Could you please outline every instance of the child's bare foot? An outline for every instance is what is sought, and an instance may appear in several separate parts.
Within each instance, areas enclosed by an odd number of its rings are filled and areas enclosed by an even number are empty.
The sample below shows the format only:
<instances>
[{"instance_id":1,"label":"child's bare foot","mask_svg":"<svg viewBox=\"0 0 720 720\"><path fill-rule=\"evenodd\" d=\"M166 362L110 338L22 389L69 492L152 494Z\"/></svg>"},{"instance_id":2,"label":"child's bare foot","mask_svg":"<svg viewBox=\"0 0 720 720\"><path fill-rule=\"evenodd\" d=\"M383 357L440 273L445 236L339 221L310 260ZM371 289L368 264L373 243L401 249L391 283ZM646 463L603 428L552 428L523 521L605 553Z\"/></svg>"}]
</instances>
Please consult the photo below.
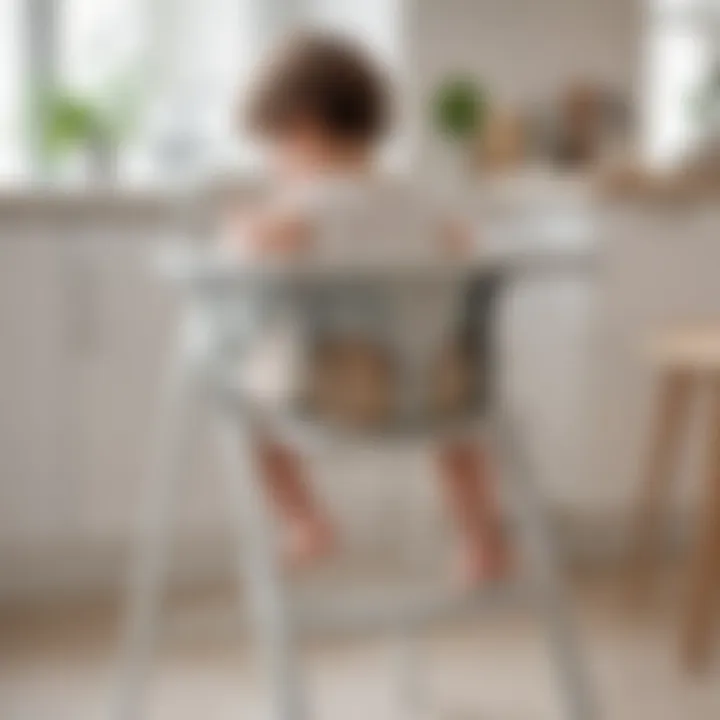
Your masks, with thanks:
<instances>
[{"instance_id":1,"label":"child's bare foot","mask_svg":"<svg viewBox=\"0 0 720 720\"><path fill-rule=\"evenodd\" d=\"M296 520L287 527L283 550L285 559L289 566L293 568L301 568L320 560L331 553L335 545L335 536L332 527L326 522L316 519Z\"/></svg>"},{"instance_id":2,"label":"child's bare foot","mask_svg":"<svg viewBox=\"0 0 720 720\"><path fill-rule=\"evenodd\" d=\"M512 559L508 545L504 538L480 538L463 541L456 557L456 574L457 580L461 587L468 589L473 588L485 582L496 582L506 579L512 570Z\"/></svg>"}]
</instances>

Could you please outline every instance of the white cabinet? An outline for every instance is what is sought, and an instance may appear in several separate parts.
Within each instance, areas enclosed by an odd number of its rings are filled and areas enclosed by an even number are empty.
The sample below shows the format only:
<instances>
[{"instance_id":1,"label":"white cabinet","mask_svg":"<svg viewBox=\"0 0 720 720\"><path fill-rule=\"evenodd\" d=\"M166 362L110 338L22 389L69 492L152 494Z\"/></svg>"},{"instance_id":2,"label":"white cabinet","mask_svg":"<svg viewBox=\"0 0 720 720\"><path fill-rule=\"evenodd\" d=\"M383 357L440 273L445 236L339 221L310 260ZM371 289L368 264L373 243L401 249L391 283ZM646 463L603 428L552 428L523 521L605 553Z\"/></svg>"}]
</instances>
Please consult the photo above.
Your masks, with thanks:
<instances>
[{"instance_id":1,"label":"white cabinet","mask_svg":"<svg viewBox=\"0 0 720 720\"><path fill-rule=\"evenodd\" d=\"M65 487L72 482L69 459L65 453L64 420L62 415L63 365L67 331L63 311L64 297L56 237L36 234L34 224L6 224L0 231L0 542L4 547L42 540L51 541L67 510Z\"/></svg>"},{"instance_id":2,"label":"white cabinet","mask_svg":"<svg viewBox=\"0 0 720 720\"><path fill-rule=\"evenodd\" d=\"M62 580L81 585L120 581L121 560L133 538L158 408L160 379L167 364L178 315L173 293L153 272L151 260L155 242L168 236L169 223L160 216L148 217L129 211L69 213L18 212L6 218L0 206L0 592L57 585ZM720 317L718 213L656 213L637 210L604 230L596 273L584 277L529 280L512 293L503 311L504 365L514 396L520 398L542 488L554 504L569 510L584 528L588 519L616 521L628 507L646 427L651 376L638 351L644 335L670 321ZM440 504L432 501L431 465L412 464L402 471L384 461L372 470L361 463L328 462L313 480L349 535L380 537L368 529L386 525L377 505L393 492L408 526L423 527L418 536L434 538L429 525L440 517ZM228 520L209 425L200 418L186 466L188 480L181 493L177 538L184 547L179 556L185 563L193 555L212 571L225 561ZM392 530L405 536L405 526L395 521ZM400 478L389 486L387 477Z\"/></svg>"},{"instance_id":3,"label":"white cabinet","mask_svg":"<svg viewBox=\"0 0 720 720\"><path fill-rule=\"evenodd\" d=\"M178 312L173 289L165 285L152 268L157 240L162 237L162 229L138 226L135 235L123 227L105 227L90 231L85 254L91 265L95 310L91 320L94 325L85 359L75 371L79 394L77 422L83 443L75 450L82 464L83 483L78 517L84 537L96 541L124 545L132 536L142 496L142 487L147 475L161 399L162 378L172 360ZM188 450L187 477L179 503L179 535L201 534L217 526L218 507L221 503L213 450L203 423L198 423L199 435Z\"/></svg>"},{"instance_id":4,"label":"white cabinet","mask_svg":"<svg viewBox=\"0 0 720 720\"><path fill-rule=\"evenodd\" d=\"M592 472L587 487L588 501L607 513L627 512L637 487L651 415L654 386L651 365L644 349L649 338L664 328L695 323L720 323L720 212L714 207L693 204L677 207L650 204L627 210L618 216L607 239L599 269L602 292L599 323L594 337L591 439L588 462ZM700 475L693 471L698 460L690 444L685 477L695 483ZM691 433L691 438L700 442L702 433ZM702 413L703 407L700 401L696 409Z\"/></svg>"},{"instance_id":5,"label":"white cabinet","mask_svg":"<svg viewBox=\"0 0 720 720\"><path fill-rule=\"evenodd\" d=\"M41 209L37 212L15 211L0 215L0 593L56 583L57 575L76 576L123 556L133 535L158 403L158 383L166 363L177 318L171 292L154 276L151 262L155 241L167 236L168 226L155 218L135 217L130 213L98 214ZM219 493L204 491L214 472L209 466L207 443L201 440L191 458L191 477L202 482L190 483L181 508L185 528L201 530L215 523Z\"/></svg>"},{"instance_id":6,"label":"white cabinet","mask_svg":"<svg viewBox=\"0 0 720 720\"><path fill-rule=\"evenodd\" d=\"M128 209L109 211L88 207L75 211L23 213L16 223L0 217L0 444L0 592L39 581L44 584L117 582L136 526L158 409L160 380L168 362L178 315L173 292L154 274L151 261L155 242L167 238L169 223L161 218L140 216ZM557 282L551 278L528 284L513 294L506 307L509 376L524 404L531 428L538 429L533 441L542 483L553 499L584 501L583 478L577 477L578 391L582 379L588 291L585 280ZM431 528L441 515L441 504L432 501L434 489L433 466L424 453L420 464L410 457L404 470L386 458L348 465L340 459L323 463L313 481L336 514L346 536L357 537L364 553L368 544L394 543L373 528L388 529L405 542L412 527L423 529L415 535L435 539ZM177 538L184 547L181 560L199 555L205 567L224 562L223 545L229 525L209 424L200 418L186 465L188 481L181 491ZM379 507L401 507L402 522L389 523Z\"/></svg>"}]
</instances>

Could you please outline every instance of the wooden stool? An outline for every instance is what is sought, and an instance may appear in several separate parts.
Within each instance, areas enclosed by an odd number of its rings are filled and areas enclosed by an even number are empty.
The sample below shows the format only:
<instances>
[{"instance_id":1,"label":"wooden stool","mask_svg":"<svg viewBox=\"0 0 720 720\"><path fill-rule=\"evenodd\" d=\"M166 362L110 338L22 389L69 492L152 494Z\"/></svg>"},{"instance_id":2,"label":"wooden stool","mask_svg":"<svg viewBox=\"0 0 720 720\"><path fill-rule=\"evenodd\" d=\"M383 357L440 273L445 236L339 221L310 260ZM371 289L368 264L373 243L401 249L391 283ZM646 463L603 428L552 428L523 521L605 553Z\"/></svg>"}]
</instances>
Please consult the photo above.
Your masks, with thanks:
<instances>
[{"instance_id":1,"label":"wooden stool","mask_svg":"<svg viewBox=\"0 0 720 720\"><path fill-rule=\"evenodd\" d=\"M637 510L633 573L633 589L636 601L648 598L656 568L658 531L667 509L670 484L681 443L683 429L688 417L693 389L702 381L708 383L711 396L710 426L708 435L705 497L698 517L696 539L693 546L689 588L682 638L682 654L688 670L697 671L706 668L710 656L716 603L720 586L720 327L688 328L664 333L649 345L650 356L659 373L657 407L653 421L641 492Z\"/></svg>"}]
</instances>

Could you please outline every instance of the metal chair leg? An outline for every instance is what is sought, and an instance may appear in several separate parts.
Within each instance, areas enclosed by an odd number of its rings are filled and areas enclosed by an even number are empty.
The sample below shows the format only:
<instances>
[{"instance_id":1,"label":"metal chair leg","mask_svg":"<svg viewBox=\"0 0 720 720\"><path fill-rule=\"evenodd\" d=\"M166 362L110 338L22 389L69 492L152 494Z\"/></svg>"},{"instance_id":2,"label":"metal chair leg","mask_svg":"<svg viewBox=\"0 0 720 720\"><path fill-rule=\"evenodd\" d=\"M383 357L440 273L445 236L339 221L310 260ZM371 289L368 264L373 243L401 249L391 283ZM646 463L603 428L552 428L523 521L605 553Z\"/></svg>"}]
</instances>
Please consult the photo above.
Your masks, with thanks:
<instances>
[{"instance_id":1,"label":"metal chair leg","mask_svg":"<svg viewBox=\"0 0 720 720\"><path fill-rule=\"evenodd\" d=\"M273 715L276 720L305 720L308 716L303 695L299 668L295 654L295 646L289 611L284 592L279 555L276 548L276 538L255 463L254 449L251 442L250 429L243 419L228 415L221 430L226 459L226 473L228 492L242 535L240 539L239 575L248 593L257 637L264 660L269 683Z\"/></svg>"},{"instance_id":2,"label":"metal chair leg","mask_svg":"<svg viewBox=\"0 0 720 720\"><path fill-rule=\"evenodd\" d=\"M158 435L154 444L151 471L147 480L137 553L130 580L128 606L121 658L121 672L117 697L112 716L117 720L137 720L142 714L141 707L146 679L149 673L158 624L162 587L167 569L173 510L182 464L180 456L192 431L188 426L196 379L189 355L181 351L176 357L174 366L166 377L162 397L161 415L156 426Z\"/></svg>"},{"instance_id":3,"label":"metal chair leg","mask_svg":"<svg viewBox=\"0 0 720 720\"><path fill-rule=\"evenodd\" d=\"M527 456L519 435L518 429L506 415L496 418L495 429L500 451L516 496L521 532L525 532L530 563L531 583L546 621L550 648L555 657L567 720L590 720L595 717L595 709L591 697L585 662L579 649L573 621L564 599L564 591L544 507L531 476Z\"/></svg>"}]
</instances>

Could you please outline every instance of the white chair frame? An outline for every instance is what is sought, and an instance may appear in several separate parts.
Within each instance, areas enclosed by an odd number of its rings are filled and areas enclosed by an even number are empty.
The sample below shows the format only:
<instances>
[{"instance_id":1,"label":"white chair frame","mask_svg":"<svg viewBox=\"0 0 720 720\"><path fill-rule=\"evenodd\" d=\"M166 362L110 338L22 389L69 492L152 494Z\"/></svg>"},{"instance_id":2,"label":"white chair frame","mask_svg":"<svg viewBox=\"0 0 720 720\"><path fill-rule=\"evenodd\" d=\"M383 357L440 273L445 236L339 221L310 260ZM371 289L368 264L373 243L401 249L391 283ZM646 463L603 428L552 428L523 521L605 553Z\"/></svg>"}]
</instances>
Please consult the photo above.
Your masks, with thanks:
<instances>
[{"instance_id":1,"label":"white chair frame","mask_svg":"<svg viewBox=\"0 0 720 720\"><path fill-rule=\"evenodd\" d=\"M118 696L113 707L112 720L139 720L158 627L162 586L166 578L174 507L183 465L182 454L192 434L191 421L196 403L211 398L217 410L218 435L226 466L227 494L242 535L238 544L238 571L248 595L248 603L267 672L274 720L305 720L311 716L304 695L295 637L300 619L286 597L271 519L253 461L249 418L242 408L212 390L214 369L203 339L203 319L189 313L181 327L176 347L172 348L172 366L166 377L161 417L158 422L154 461L146 487L145 515L131 581ZM546 623L550 651L557 671L566 720L591 720L595 717L586 665L579 649L570 612L564 601L562 583L543 505L534 482L519 425L506 407L492 402L489 422L484 425L504 469L503 480L509 484L527 557L528 583L516 596L532 602ZM439 594L418 599L410 606L404 599L389 600L380 607L315 611L325 621L371 629L391 629L404 641L401 689L408 717L417 717L423 686L412 629L441 614L473 611L485 602L504 601L510 595L495 586L463 598ZM523 257L517 269L558 268L557 259L546 254L535 258ZM305 618L310 625L318 619Z\"/></svg>"}]
</instances>

